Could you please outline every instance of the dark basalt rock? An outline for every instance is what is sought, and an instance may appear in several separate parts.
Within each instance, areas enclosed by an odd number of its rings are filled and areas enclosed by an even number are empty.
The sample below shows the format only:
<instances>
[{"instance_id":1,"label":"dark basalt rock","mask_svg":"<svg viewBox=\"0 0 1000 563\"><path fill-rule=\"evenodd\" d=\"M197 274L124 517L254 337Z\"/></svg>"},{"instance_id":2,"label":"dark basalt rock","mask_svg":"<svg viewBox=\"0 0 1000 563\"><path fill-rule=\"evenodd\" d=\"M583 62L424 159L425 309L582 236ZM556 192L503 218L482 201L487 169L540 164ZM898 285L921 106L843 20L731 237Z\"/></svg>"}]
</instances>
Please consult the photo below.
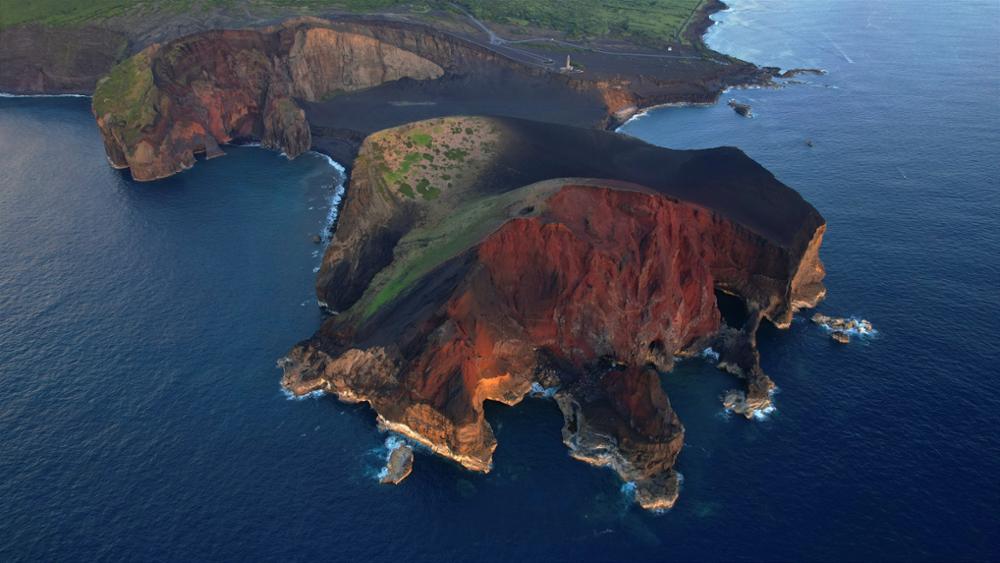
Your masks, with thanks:
<instances>
[{"instance_id":1,"label":"dark basalt rock","mask_svg":"<svg viewBox=\"0 0 1000 563\"><path fill-rule=\"evenodd\" d=\"M819 76L827 74L825 70L813 68L794 68L782 72L777 76L780 78L786 79L795 77L796 76L804 74L809 74Z\"/></svg>"},{"instance_id":2,"label":"dark basalt rock","mask_svg":"<svg viewBox=\"0 0 1000 563\"><path fill-rule=\"evenodd\" d=\"M412 471L413 460L414 458L412 448L405 444L400 444L392 449L387 459L386 465L380 478L380 482L384 484L398 484L407 478Z\"/></svg>"},{"instance_id":3,"label":"dark basalt rock","mask_svg":"<svg viewBox=\"0 0 1000 563\"><path fill-rule=\"evenodd\" d=\"M728 103L728 104L736 113L743 117L752 117L752 109L749 104L741 103L731 98Z\"/></svg>"}]
</instances>

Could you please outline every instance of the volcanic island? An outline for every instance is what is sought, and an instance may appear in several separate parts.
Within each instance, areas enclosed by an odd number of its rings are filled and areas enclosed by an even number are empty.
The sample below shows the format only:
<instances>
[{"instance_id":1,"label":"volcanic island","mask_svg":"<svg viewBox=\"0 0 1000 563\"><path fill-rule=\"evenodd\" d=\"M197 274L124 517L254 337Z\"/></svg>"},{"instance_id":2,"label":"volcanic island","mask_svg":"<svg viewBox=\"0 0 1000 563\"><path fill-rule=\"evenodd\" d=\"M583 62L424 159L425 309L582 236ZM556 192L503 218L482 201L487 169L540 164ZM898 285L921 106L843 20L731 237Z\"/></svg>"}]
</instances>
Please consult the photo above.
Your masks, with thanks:
<instances>
[{"instance_id":1,"label":"volcanic island","mask_svg":"<svg viewBox=\"0 0 1000 563\"><path fill-rule=\"evenodd\" d=\"M699 40L719 2L698 2L674 48L620 57L606 48L572 50L572 55L531 56L505 42L401 17L338 15L246 22L238 16L204 20L223 29L174 28L133 36L25 26L4 34L19 44L43 43L59 32L82 44L77 59L33 60L39 50L7 51L0 88L17 92L94 92L92 105L110 163L140 181L161 179L223 154L226 145L253 141L293 157L314 149L348 166L351 178L316 281L317 300L329 314L313 336L295 345L281 361L283 387L297 396L322 390L346 402L370 404L380 428L475 472L489 472L497 442L483 411L485 400L513 405L532 395L552 399L563 415L562 438L573 458L611 469L634 486L637 502L646 509L669 509L679 496L676 466L685 431L660 383L679 358L703 354L742 383L722 397L726 408L749 417L770 407L774 384L761 368L755 335L762 321L786 329L796 309L814 307L825 293L819 250L826 227L824 219L808 202L735 147L670 151L612 131L617 125L652 105L713 102L730 86L769 83L779 69L762 68L710 51ZM395 484L409 473L413 460L408 449L392 457L397 474L382 479ZM737 302L739 315L721 313L725 302Z\"/></svg>"}]
</instances>

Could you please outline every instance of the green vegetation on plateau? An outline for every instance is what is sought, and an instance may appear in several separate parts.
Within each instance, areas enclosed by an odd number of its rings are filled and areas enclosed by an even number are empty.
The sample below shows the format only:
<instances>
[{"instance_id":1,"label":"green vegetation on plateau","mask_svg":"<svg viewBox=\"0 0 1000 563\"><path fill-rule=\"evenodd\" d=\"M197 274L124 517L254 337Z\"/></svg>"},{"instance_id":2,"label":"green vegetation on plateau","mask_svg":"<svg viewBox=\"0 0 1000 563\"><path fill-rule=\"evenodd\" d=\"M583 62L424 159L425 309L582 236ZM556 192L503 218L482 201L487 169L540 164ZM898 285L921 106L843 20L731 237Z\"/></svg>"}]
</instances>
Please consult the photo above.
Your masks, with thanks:
<instances>
[{"instance_id":1,"label":"green vegetation on plateau","mask_svg":"<svg viewBox=\"0 0 1000 563\"><path fill-rule=\"evenodd\" d=\"M694 12L701 4L703 0L464 0L464 4L478 17L484 20L519 26L529 26L560 31L572 37L597 37L610 36L635 39L639 42L653 42L670 41L676 38Z\"/></svg>"},{"instance_id":2,"label":"green vegetation on plateau","mask_svg":"<svg viewBox=\"0 0 1000 563\"><path fill-rule=\"evenodd\" d=\"M0 5L0 28L25 23L37 23L49 25L81 25L91 23L99 23L103 20L124 15L161 13L170 14L190 13L195 14L217 8L246 6L249 10L288 8L290 15L304 11L323 9L339 9L355 11L372 11L410 4L396 0L250 0L243 2L239 0L160 0L154 3L143 0L4 0Z\"/></svg>"},{"instance_id":3,"label":"green vegetation on plateau","mask_svg":"<svg viewBox=\"0 0 1000 563\"><path fill-rule=\"evenodd\" d=\"M109 75L98 82L93 99L93 108L99 119L110 114L112 120L120 126L127 146L132 146L141 133L142 129L152 124L156 116L156 99L158 92L153 80L149 57L146 53L140 53L114 66Z\"/></svg>"},{"instance_id":4,"label":"green vegetation on plateau","mask_svg":"<svg viewBox=\"0 0 1000 563\"><path fill-rule=\"evenodd\" d=\"M364 318L368 318L399 295L413 283L438 266L481 241L511 216L511 207L516 205L519 210L531 197L546 193L542 186L532 185L494 196L489 196L465 205L442 216L440 220L409 232L399 243L394 261L384 270L378 274L361 300L356 304L351 313L360 313ZM542 203L530 205L532 215L541 211Z\"/></svg>"},{"instance_id":5,"label":"green vegetation on plateau","mask_svg":"<svg viewBox=\"0 0 1000 563\"><path fill-rule=\"evenodd\" d=\"M396 247L396 255L391 265L381 272L369 287L364 296L352 309L352 313L367 317L392 300L427 272L476 243L493 230L507 217L509 207L521 197L516 191L496 196L477 195L479 179L495 159L501 140L501 131L490 119L474 117L446 117L405 125L373 134L367 139L355 164L356 171L363 171L373 182L372 189L400 204L418 206L412 211L425 217L425 226L410 231Z\"/></svg>"},{"instance_id":6,"label":"green vegetation on plateau","mask_svg":"<svg viewBox=\"0 0 1000 563\"><path fill-rule=\"evenodd\" d=\"M451 188L454 180L465 175L465 181L496 148L494 128L479 120L460 118L445 118L432 121L433 125L417 127L406 126L373 136L368 142L371 150L363 157L371 168L381 191L388 193L398 193L406 198L430 201L438 198L444 190Z\"/></svg>"},{"instance_id":7,"label":"green vegetation on plateau","mask_svg":"<svg viewBox=\"0 0 1000 563\"><path fill-rule=\"evenodd\" d=\"M456 4L462 5L482 20L514 26L553 30L577 38L610 36L630 39L642 43L670 41L675 40L703 0L457 0ZM318 14L323 11L338 10L369 12L384 10L405 10L417 15L427 15L434 9L440 14L448 12L454 17L464 17L445 0L406 1L394 0L221 0L163 0L156 2L141 0L40 0L22 1L11 0L0 2L0 28L25 23L37 23L56 26L89 24L123 16L167 14L198 14L221 8L243 8L261 15Z\"/></svg>"}]
</instances>

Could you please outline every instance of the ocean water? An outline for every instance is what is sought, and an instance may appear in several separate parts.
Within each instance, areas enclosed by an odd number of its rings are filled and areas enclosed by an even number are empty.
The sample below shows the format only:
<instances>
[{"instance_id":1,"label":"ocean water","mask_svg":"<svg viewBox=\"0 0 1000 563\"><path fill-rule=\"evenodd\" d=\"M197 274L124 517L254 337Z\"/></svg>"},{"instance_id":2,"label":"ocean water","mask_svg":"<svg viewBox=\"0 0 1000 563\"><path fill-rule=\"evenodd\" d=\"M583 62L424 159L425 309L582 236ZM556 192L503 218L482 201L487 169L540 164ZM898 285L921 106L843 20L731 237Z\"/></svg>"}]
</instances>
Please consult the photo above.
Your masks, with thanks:
<instances>
[{"instance_id":1,"label":"ocean water","mask_svg":"<svg viewBox=\"0 0 1000 563\"><path fill-rule=\"evenodd\" d=\"M168 180L140 185L108 167L85 99L0 99L0 560L541 560L980 560L1000 557L997 359L1000 184L1000 6L995 2L733 2L708 35L712 47L765 65L822 67L830 72L778 90L732 91L725 96L752 103L756 117L743 120L725 105L657 110L626 125L624 132L670 147L738 145L811 201L830 223L822 254L829 271L825 314L864 316L880 331L871 339L839 346L803 317L785 332L765 327L759 335L764 368L780 386L776 411L761 421L725 416L717 397L735 381L699 360L686 361L662 380L688 432L678 468L686 477L678 505L662 515L637 510L613 473L571 460L560 442L561 417L553 403L531 399L516 407L487 406L499 443L493 472L482 477L419 451L411 478L394 488L376 482L387 449L370 410L323 397L289 401L281 392L275 361L322 322L312 289L319 248L309 239L324 228L341 174L324 159L310 154L293 161L260 149L240 148Z\"/></svg>"}]
</instances>

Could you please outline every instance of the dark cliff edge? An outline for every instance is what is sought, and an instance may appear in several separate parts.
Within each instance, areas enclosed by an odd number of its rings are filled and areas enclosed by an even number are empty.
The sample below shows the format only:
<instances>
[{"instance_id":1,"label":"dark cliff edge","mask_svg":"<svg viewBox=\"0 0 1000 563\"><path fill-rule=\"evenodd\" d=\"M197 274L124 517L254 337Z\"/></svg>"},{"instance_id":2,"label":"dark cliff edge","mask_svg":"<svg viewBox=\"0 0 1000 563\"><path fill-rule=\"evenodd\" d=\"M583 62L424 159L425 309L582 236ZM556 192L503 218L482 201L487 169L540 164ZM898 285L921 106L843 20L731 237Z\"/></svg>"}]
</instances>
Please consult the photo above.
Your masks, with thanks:
<instances>
[{"instance_id":1,"label":"dark cliff edge","mask_svg":"<svg viewBox=\"0 0 1000 563\"><path fill-rule=\"evenodd\" d=\"M670 508L679 494L675 462L683 444L683 428L660 385L658 373L671 370L674 360L712 347L719 355L718 366L745 381L745 389L727 393L726 406L748 417L769 406L773 382L760 368L754 333L763 318L786 328L795 309L814 306L824 295L823 268L818 253L826 223L814 208L736 148L675 152L610 132L507 118L447 117L410 124L370 135L360 149L337 232L326 252L317 283L318 297L334 312L313 338L297 345L282 362L284 386L297 395L323 389L344 401L370 403L382 427L400 433L473 471L490 471L496 441L482 410L486 399L513 405L531 394L552 397L564 414L563 439L574 458L614 469L624 481L635 483L637 501L647 509ZM715 292L736 295L749 313L732 327L724 322Z\"/></svg>"}]
</instances>

